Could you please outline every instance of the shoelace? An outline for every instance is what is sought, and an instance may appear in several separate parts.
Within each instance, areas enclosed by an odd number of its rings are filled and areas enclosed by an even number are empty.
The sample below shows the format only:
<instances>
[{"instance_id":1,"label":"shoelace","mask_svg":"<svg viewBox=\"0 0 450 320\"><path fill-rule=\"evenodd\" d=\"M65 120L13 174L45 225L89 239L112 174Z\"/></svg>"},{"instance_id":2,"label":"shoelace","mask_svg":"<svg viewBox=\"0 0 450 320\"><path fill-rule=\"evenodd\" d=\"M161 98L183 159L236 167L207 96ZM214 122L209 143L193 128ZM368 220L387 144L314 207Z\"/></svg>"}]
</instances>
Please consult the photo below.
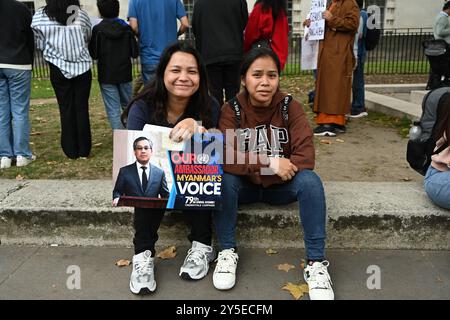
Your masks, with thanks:
<instances>
[{"instance_id":1,"label":"shoelace","mask_svg":"<svg viewBox=\"0 0 450 320\"><path fill-rule=\"evenodd\" d=\"M327 270L329 263L328 261L324 261L319 264L321 265L312 266L308 267L308 274L309 272L308 282L314 283L313 287L318 288L329 288L332 284L332 282Z\"/></svg>"},{"instance_id":2,"label":"shoelace","mask_svg":"<svg viewBox=\"0 0 450 320\"><path fill-rule=\"evenodd\" d=\"M185 262L190 261L194 262L197 265L202 264L200 263L208 264L207 257L207 253L213 252L211 248L192 248L188 250L188 253L186 257Z\"/></svg>"},{"instance_id":3,"label":"shoelace","mask_svg":"<svg viewBox=\"0 0 450 320\"><path fill-rule=\"evenodd\" d=\"M153 266L153 262L152 262L149 257L148 259L143 260L135 263L134 266L138 274L139 275L141 276L149 274L151 271Z\"/></svg>"},{"instance_id":4,"label":"shoelace","mask_svg":"<svg viewBox=\"0 0 450 320\"><path fill-rule=\"evenodd\" d=\"M220 252L217 260L217 264L216 268L217 272L224 273L231 273L237 263L238 257L233 251L229 250L225 250L225 251Z\"/></svg>"}]
</instances>

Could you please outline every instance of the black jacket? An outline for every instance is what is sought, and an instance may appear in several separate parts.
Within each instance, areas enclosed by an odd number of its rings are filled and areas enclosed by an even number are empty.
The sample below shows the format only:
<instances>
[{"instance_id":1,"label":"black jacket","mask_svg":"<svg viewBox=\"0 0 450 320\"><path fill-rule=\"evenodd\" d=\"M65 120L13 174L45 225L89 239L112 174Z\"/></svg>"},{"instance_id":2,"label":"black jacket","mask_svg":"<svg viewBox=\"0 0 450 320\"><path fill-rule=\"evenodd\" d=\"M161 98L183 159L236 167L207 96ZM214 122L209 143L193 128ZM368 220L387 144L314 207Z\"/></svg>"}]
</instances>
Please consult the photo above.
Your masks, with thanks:
<instances>
[{"instance_id":1,"label":"black jacket","mask_svg":"<svg viewBox=\"0 0 450 320\"><path fill-rule=\"evenodd\" d=\"M89 50L92 58L98 60L98 79L100 83L111 84L118 84L132 81L132 65L131 58L137 58L138 54L138 48L135 36L130 26L122 24L114 19L104 19L98 25L94 26L91 40L89 46Z\"/></svg>"},{"instance_id":2,"label":"black jacket","mask_svg":"<svg viewBox=\"0 0 450 320\"><path fill-rule=\"evenodd\" d=\"M234 62L241 61L243 56L243 33L247 23L248 17L247 0L196 0L194 7L192 26L195 37L196 48L198 49L207 65L222 62Z\"/></svg>"},{"instance_id":3,"label":"black jacket","mask_svg":"<svg viewBox=\"0 0 450 320\"><path fill-rule=\"evenodd\" d=\"M30 26L32 21L32 16L30 10L23 4L14 0L0 0L0 64L4 64L27 65L32 64L33 60L34 46L34 35Z\"/></svg>"}]
</instances>

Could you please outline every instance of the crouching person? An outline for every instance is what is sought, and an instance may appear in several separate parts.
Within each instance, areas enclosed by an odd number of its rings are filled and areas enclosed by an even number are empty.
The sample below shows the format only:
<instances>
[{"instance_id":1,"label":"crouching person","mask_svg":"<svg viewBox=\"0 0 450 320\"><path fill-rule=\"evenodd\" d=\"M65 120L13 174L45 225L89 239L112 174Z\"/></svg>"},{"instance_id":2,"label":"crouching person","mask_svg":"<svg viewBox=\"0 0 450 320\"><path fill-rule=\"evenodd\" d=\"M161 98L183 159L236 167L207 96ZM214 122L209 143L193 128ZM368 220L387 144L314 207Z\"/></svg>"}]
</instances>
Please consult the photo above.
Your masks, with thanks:
<instances>
[{"instance_id":1,"label":"crouching person","mask_svg":"<svg viewBox=\"0 0 450 320\"><path fill-rule=\"evenodd\" d=\"M334 299L331 280L327 270L329 264L325 257L325 240L326 206L323 185L318 175L313 172L315 157L312 132L301 105L290 96L279 90L280 63L276 55L269 49L260 48L251 50L244 59L241 69L241 80L244 90L222 107L219 128L225 135L226 143L224 173L222 188L223 205L222 210L213 212L220 249L217 263L213 277L214 286L220 290L230 289L235 285L238 257L235 233L238 207L238 203L265 202L274 205L283 205L298 201L300 217L304 230L304 237L307 259L307 264L304 270L304 277L309 286L310 299Z\"/></svg>"}]
</instances>

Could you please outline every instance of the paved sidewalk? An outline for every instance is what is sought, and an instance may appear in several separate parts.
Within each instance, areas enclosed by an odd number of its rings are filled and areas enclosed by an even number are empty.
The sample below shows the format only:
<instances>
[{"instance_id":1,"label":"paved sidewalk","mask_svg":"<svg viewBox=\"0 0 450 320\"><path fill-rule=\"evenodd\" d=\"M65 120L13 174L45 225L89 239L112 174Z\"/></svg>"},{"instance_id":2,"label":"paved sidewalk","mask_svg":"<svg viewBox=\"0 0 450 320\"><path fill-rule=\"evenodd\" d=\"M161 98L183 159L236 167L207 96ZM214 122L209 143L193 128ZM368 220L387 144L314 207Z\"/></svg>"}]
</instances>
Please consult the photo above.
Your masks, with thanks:
<instances>
[{"instance_id":1,"label":"paved sidewalk","mask_svg":"<svg viewBox=\"0 0 450 320\"><path fill-rule=\"evenodd\" d=\"M264 249L240 248L237 283L231 291L217 291L212 284L213 263L207 277L199 281L184 281L177 275L188 248L184 247L178 248L176 258L167 260L158 260L156 266L157 291L149 296L134 296L128 288L131 266L119 268L114 263L120 259L131 259L133 252L130 248L62 247L0 246L0 300L7 299L97 299L202 300L294 300L289 293L281 288L287 282L304 283L299 265L305 251L298 249L277 249L279 254L267 255ZM329 250L327 254L330 262L329 270L333 281L336 299L450 299L450 251L388 250ZM69 290L66 284L74 274L79 266L81 289ZM374 276L378 269L380 276L380 289L368 289L367 282L374 284ZM277 265L286 263L296 266L288 272L277 270ZM302 299L309 299L307 294Z\"/></svg>"}]
</instances>

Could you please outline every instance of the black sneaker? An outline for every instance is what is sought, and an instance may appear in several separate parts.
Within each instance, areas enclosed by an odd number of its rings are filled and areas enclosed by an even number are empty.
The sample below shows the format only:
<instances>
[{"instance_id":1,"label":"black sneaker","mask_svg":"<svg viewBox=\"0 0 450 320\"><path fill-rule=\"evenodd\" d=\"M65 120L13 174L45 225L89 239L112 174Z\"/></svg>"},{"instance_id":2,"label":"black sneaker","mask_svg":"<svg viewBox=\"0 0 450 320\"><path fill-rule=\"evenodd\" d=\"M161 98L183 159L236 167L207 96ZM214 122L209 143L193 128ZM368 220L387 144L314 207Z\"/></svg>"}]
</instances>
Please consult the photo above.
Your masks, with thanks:
<instances>
[{"instance_id":1,"label":"black sneaker","mask_svg":"<svg viewBox=\"0 0 450 320\"><path fill-rule=\"evenodd\" d=\"M333 127L336 133L346 133L346 126L336 124L332 124Z\"/></svg>"},{"instance_id":2,"label":"black sneaker","mask_svg":"<svg viewBox=\"0 0 450 320\"><path fill-rule=\"evenodd\" d=\"M316 127L313 131L315 136L336 136L335 129L333 125L328 124L324 124Z\"/></svg>"}]
</instances>

